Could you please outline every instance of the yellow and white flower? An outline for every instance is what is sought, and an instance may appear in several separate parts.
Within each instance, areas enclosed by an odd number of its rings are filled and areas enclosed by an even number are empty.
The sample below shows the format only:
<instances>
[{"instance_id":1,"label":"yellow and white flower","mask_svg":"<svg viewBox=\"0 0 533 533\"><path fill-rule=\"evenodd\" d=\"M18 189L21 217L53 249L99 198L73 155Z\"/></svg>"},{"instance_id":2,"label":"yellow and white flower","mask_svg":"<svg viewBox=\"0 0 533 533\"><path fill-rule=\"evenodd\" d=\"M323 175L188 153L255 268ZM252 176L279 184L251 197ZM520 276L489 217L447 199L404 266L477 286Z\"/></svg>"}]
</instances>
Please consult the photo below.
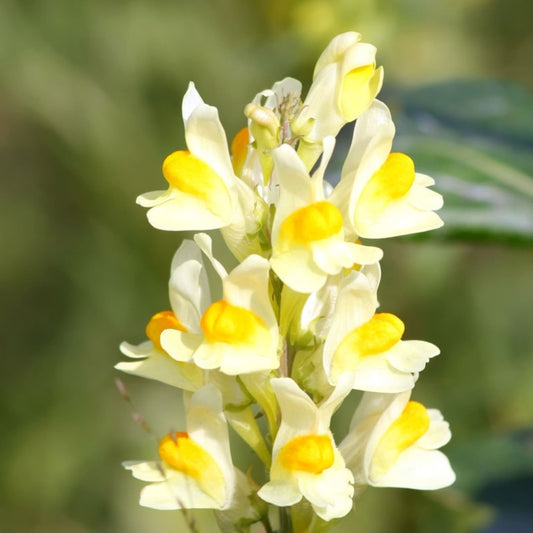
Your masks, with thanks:
<instances>
[{"instance_id":1,"label":"yellow and white flower","mask_svg":"<svg viewBox=\"0 0 533 533\"><path fill-rule=\"evenodd\" d=\"M302 331L310 330L314 336L320 339L325 339L331 327L333 319L333 313L341 287L346 283L346 278L353 270L344 270L336 276L330 276L325 284L317 291L310 294L302 308L300 326ZM355 270L365 276L372 291L377 292L381 276L381 269L379 263L375 263L370 265L360 266Z\"/></svg>"},{"instance_id":2,"label":"yellow and white flower","mask_svg":"<svg viewBox=\"0 0 533 533\"><path fill-rule=\"evenodd\" d=\"M414 386L418 372L422 371L429 359L439 354L439 349L433 344L423 341L401 341L404 331L404 324L398 317L389 313L375 313L377 305L376 294L368 279L360 273L354 271L344 279L340 288L331 320L331 326L324 345L324 368L330 382L335 385L345 372L351 373L353 389L368 391L393 393L408 390Z\"/></svg>"},{"instance_id":3,"label":"yellow and white flower","mask_svg":"<svg viewBox=\"0 0 533 533\"><path fill-rule=\"evenodd\" d=\"M337 202L349 225L346 230L349 235L355 235L365 238L384 238L426 231L440 227L444 223L434 211L442 207L442 196L427 188L434 184L434 180L428 176L416 172L412 159L403 153L391 152L395 129L390 113L385 104L376 100L368 110L359 117L355 127L351 146L342 170L340 182L332 193L331 200Z\"/></svg>"},{"instance_id":4,"label":"yellow and white flower","mask_svg":"<svg viewBox=\"0 0 533 533\"><path fill-rule=\"evenodd\" d=\"M355 119L368 108L381 88L383 77L383 68L376 69L375 59L376 49L373 45L361 42L361 34L354 32L347 32L337 36L330 42L317 61L314 72L313 82L305 99L301 114L295 121L293 128L296 132L302 127L304 135L299 148L299 154L306 163L307 168L311 168L321 152L322 140L328 136L336 136L342 127ZM313 127L308 131L310 120Z\"/></svg>"},{"instance_id":5,"label":"yellow and white flower","mask_svg":"<svg viewBox=\"0 0 533 533\"><path fill-rule=\"evenodd\" d=\"M311 178L302 162L294 150L288 145L283 145L273 151L274 169L280 188L280 196L273 222L272 233L272 257L270 261L273 269L282 281L295 291L303 293L311 293L323 286L329 276L337 274L344 268L350 268L354 263L365 264L375 263L381 259L382 251L378 248L364 246L344 240L343 217L337 206L324 197L323 174L332 152L335 140L329 136L324 142L324 154L320 166Z\"/></svg>"},{"instance_id":6,"label":"yellow and white flower","mask_svg":"<svg viewBox=\"0 0 533 533\"><path fill-rule=\"evenodd\" d=\"M158 450L161 461L129 461L122 464L138 479L150 482L141 492L140 505L158 509L202 508L225 509L231 505L235 482L235 473L231 458L227 425L222 409L222 401L220 393L213 385L207 385L193 394L186 415L187 432L173 432L165 436L159 443Z\"/></svg>"},{"instance_id":7,"label":"yellow and white flower","mask_svg":"<svg viewBox=\"0 0 533 533\"><path fill-rule=\"evenodd\" d=\"M336 446L329 427L331 416L350 390L348 380L342 380L327 400L317 407L305 392L290 378L273 378L271 382L281 410L281 423L273 447L273 461L270 473L270 480L258 491L258 495L264 500L278 506L290 506L299 502L303 497L309 501L317 515L326 520L345 516L352 508L353 478Z\"/></svg>"},{"instance_id":8,"label":"yellow and white flower","mask_svg":"<svg viewBox=\"0 0 533 533\"><path fill-rule=\"evenodd\" d=\"M137 201L141 206L150 208L147 214L149 222L158 229L179 231L190 230L204 230L224 227L230 223L235 215L236 193L236 181L229 153L225 132L220 122L217 109L204 103L194 86L191 82L184 98L182 107L187 150L175 151L164 160L162 168L163 174L169 185L167 191L154 191L138 196Z\"/></svg>"},{"instance_id":9,"label":"yellow and white flower","mask_svg":"<svg viewBox=\"0 0 533 533\"><path fill-rule=\"evenodd\" d=\"M195 330L183 331L168 329L161 333L161 344L165 351L178 361L192 361L202 369L218 369L225 374L234 375L274 369L279 366L278 348L279 340L278 325L270 302L268 285L269 281L269 264L267 260L257 255L250 255L228 275L224 268L212 255L210 238L205 234L198 234L194 238L209 258L222 279L223 298L210 304L203 312Z\"/></svg>"},{"instance_id":10,"label":"yellow and white flower","mask_svg":"<svg viewBox=\"0 0 533 533\"><path fill-rule=\"evenodd\" d=\"M348 466L354 474L356 485L368 485L384 487L399 487L426 490L433 490L451 485L455 480L455 475L446 456L437 450L450 440L451 434L448 423L444 421L442 414L437 409L426 409L421 403L409 401L410 391L397 394L387 394L365 393L352 419L349 433L339 446L341 452Z\"/></svg>"},{"instance_id":11,"label":"yellow and white flower","mask_svg":"<svg viewBox=\"0 0 533 533\"><path fill-rule=\"evenodd\" d=\"M146 335L149 340L137 345L124 342L119 346L123 354L137 360L132 362L120 362L114 367L124 372L156 380L192 392L204 384L203 371L194 364L175 360L162 348L160 341L161 333L167 329L184 332L197 331L202 311L207 308L209 301L209 287L201 252L195 243L185 239L174 255L169 283L169 294L171 309L157 313L151 318L146 327Z\"/></svg>"}]
</instances>

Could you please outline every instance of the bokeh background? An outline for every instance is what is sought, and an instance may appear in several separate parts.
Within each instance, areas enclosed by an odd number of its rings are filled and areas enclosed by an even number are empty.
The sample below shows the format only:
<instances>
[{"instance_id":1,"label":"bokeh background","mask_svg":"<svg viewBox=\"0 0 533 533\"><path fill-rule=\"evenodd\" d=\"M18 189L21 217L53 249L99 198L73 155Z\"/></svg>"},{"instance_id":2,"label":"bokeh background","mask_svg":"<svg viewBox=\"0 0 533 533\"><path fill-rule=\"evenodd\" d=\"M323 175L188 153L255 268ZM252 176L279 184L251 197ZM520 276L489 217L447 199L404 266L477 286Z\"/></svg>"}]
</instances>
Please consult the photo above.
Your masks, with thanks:
<instances>
[{"instance_id":1,"label":"bokeh background","mask_svg":"<svg viewBox=\"0 0 533 533\"><path fill-rule=\"evenodd\" d=\"M458 474L455 487L433 493L373 488L364 493L342 531L402 533L491 533L532 531L533 457L533 155L533 33L533 3L528 0L294 0L111 0L3 0L0 6L0 276L2 343L0 378L0 530L11 533L132 533L184 531L180 513L138 508L137 499L141 484L120 468L121 460L154 458L154 442L132 421L131 410L114 386L120 341L141 342L146 321L154 312L167 307L167 268L181 237L152 229L134 200L137 194L163 186L159 164L168 153L183 146L180 100L191 79L207 102L217 106L230 139L244 124L243 108L255 93L290 74L308 85L317 56L334 34L355 29L378 48L378 63L385 67L385 85L380 97L390 105L398 128L396 148L412 154L419 169L433 175L446 201L445 228L425 237L386 241L380 297L383 309L399 314L407 324L406 338L428 339L441 347L443 353L424 372L413 397L442 410L455 435L446 450ZM178 392L167 386L123 376L133 401L159 435L182 421ZM197 513L200 531L211 530L208 513ZM354 404L341 413L339 425L349 416ZM342 150L350 132L338 141Z\"/></svg>"}]
</instances>

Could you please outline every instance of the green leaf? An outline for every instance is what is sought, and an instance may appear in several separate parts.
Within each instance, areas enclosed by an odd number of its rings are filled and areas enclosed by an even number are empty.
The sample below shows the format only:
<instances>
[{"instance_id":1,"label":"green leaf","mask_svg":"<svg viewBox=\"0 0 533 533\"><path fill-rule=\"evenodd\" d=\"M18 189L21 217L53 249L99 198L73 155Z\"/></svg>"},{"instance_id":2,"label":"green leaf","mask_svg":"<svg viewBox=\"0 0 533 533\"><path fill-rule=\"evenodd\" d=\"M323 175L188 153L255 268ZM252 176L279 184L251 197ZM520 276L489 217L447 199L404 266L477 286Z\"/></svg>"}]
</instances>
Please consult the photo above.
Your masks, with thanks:
<instances>
[{"instance_id":1,"label":"green leaf","mask_svg":"<svg viewBox=\"0 0 533 533\"><path fill-rule=\"evenodd\" d=\"M481 435L475 439L455 446L450 445L446 452L456 471L461 473L457 480L455 487L462 490L471 495L475 494L482 488L490 483L514 479L524 476L533 476L533 452L531 442L532 432L527 430L522 432Z\"/></svg>"},{"instance_id":2,"label":"green leaf","mask_svg":"<svg viewBox=\"0 0 533 533\"><path fill-rule=\"evenodd\" d=\"M511 83L488 81L451 82L398 92L384 99L391 107L397 127L394 149L406 152L415 160L417 171L429 174L436 179L435 189L444 196L445 205L440 214L446 225L438 231L440 237L485 239L533 243L533 98L525 89Z\"/></svg>"}]
</instances>

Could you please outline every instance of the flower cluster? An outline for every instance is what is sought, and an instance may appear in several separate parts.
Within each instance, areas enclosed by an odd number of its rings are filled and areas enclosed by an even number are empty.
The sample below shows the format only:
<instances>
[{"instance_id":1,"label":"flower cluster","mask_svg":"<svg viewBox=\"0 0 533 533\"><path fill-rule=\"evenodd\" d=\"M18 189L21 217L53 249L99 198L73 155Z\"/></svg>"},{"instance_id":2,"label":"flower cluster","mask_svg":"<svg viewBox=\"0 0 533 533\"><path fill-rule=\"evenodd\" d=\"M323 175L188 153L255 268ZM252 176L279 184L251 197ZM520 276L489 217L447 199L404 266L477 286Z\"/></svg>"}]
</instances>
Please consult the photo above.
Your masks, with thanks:
<instances>
[{"instance_id":1,"label":"flower cluster","mask_svg":"<svg viewBox=\"0 0 533 533\"><path fill-rule=\"evenodd\" d=\"M454 482L454 474L445 455L438 450L450 439L450 430L439 411L409 399L420 372L439 349L426 341L403 340L404 322L391 312L377 312L382 250L362 242L435 229L443 224L436 212L442 205L442 197L430 189L433 179L417 172L410 156L391 151L395 130L387 105L375 99L382 85L383 71L375 63L375 48L353 31L334 38L317 61L313 82L304 99L300 82L289 77L258 94L245 108L247 124L234 138L230 148L216 108L205 103L191 82L182 102L186 149L173 152L163 162L162 173L169 187L139 196L137 202L148 209L148 220L156 229L197 232L192 240L183 240L173 259L169 283L169 309L155 313L146 326L146 341L138 345L123 343L120 351L134 360L117 364L119 370L160 381L184 391L187 427L162 437L158 448L159 460L124 463L135 477L149 483L141 492L140 504L157 509L213 508L223 531L247 531L252 523L263 522L266 530L283 529L283 520L276 526L274 508L291 508L294 531L319 518L325 522L345 516L353 506L354 495L366 485L436 490ZM356 119L353 138L335 188L324 179L340 128ZM364 391L347 434L340 441L329 428L333 414L352 390ZM228 423L265 464L264 472L244 472L248 465L234 465L228 435ZM218 229L239 264L229 272L214 256L211 237L202 231Z\"/></svg>"}]
</instances>

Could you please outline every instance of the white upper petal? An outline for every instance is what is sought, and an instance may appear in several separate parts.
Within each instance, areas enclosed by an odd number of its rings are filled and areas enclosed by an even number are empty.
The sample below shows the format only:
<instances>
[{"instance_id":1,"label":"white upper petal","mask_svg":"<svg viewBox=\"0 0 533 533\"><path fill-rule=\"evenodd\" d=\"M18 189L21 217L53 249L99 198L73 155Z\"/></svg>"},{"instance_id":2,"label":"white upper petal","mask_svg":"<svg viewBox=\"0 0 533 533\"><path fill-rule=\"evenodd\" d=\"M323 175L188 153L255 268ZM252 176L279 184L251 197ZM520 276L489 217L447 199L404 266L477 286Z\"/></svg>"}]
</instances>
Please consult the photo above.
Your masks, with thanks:
<instances>
[{"instance_id":1,"label":"white upper petal","mask_svg":"<svg viewBox=\"0 0 533 533\"><path fill-rule=\"evenodd\" d=\"M231 456L227 423L223 413L222 396L219 390L213 385L209 384L196 391L191 398L186 414L186 424L189 437L202 447L211 455L222 471L226 484L227 502L230 498L234 487L234 469Z\"/></svg>"},{"instance_id":2,"label":"white upper petal","mask_svg":"<svg viewBox=\"0 0 533 533\"><path fill-rule=\"evenodd\" d=\"M216 108L205 104L199 104L191 113L186 123L185 136L187 146L190 152L210 166L220 177L231 191L233 187L233 182L237 179L234 174L229 152L226 135L218 116L218 112Z\"/></svg>"},{"instance_id":3,"label":"white upper petal","mask_svg":"<svg viewBox=\"0 0 533 533\"><path fill-rule=\"evenodd\" d=\"M317 407L305 392L301 390L295 382L289 378L272 378L271 383L277 398L281 412L282 421L274 445L273 456L276 456L280 448L293 438L299 435L313 433L318 421L318 414Z\"/></svg>"},{"instance_id":4,"label":"white upper petal","mask_svg":"<svg viewBox=\"0 0 533 533\"><path fill-rule=\"evenodd\" d=\"M325 342L324 351L324 367L327 374L329 376L335 350L342 341L350 332L364 323L371 319L374 314L377 304L377 300L375 290L371 287L367 278L358 272L354 271L347 276L342 282L337 299L331 322L331 327Z\"/></svg>"},{"instance_id":5,"label":"white upper petal","mask_svg":"<svg viewBox=\"0 0 533 533\"><path fill-rule=\"evenodd\" d=\"M272 155L274 162L274 172L279 182L280 190L280 197L273 223L272 234L273 247L281 225L285 219L293 212L312 203L323 199L323 190L313 188L311 179L304 164L293 149L288 144L285 144L273 150ZM319 197L314 196L314 192L320 194Z\"/></svg>"},{"instance_id":6,"label":"white upper petal","mask_svg":"<svg viewBox=\"0 0 533 533\"><path fill-rule=\"evenodd\" d=\"M226 278L227 272L225 268L220 261L215 258L212 249L212 241L211 237L207 234L203 233L198 233L194 235L194 241L199 247L211 263L216 272L222 280Z\"/></svg>"},{"instance_id":7,"label":"white upper petal","mask_svg":"<svg viewBox=\"0 0 533 533\"><path fill-rule=\"evenodd\" d=\"M169 282L169 297L172 309L182 324L186 327L189 332L198 333L201 316L210 303L210 296L209 285L200 249L193 241L184 240L173 257Z\"/></svg>"},{"instance_id":8,"label":"white upper petal","mask_svg":"<svg viewBox=\"0 0 533 533\"><path fill-rule=\"evenodd\" d=\"M319 57L315 66L313 78L314 76L315 78L319 71L329 64L337 61L349 47L361 40L361 34L353 31L349 31L338 35L333 38L324 50Z\"/></svg>"},{"instance_id":9,"label":"white upper petal","mask_svg":"<svg viewBox=\"0 0 533 533\"><path fill-rule=\"evenodd\" d=\"M270 266L268 260L257 255L250 255L227 276L223 281L223 289L224 299L230 303L248 309L261 318L271 332L273 344L277 347L277 338L278 332L277 321L271 304L268 290Z\"/></svg>"}]
</instances>

